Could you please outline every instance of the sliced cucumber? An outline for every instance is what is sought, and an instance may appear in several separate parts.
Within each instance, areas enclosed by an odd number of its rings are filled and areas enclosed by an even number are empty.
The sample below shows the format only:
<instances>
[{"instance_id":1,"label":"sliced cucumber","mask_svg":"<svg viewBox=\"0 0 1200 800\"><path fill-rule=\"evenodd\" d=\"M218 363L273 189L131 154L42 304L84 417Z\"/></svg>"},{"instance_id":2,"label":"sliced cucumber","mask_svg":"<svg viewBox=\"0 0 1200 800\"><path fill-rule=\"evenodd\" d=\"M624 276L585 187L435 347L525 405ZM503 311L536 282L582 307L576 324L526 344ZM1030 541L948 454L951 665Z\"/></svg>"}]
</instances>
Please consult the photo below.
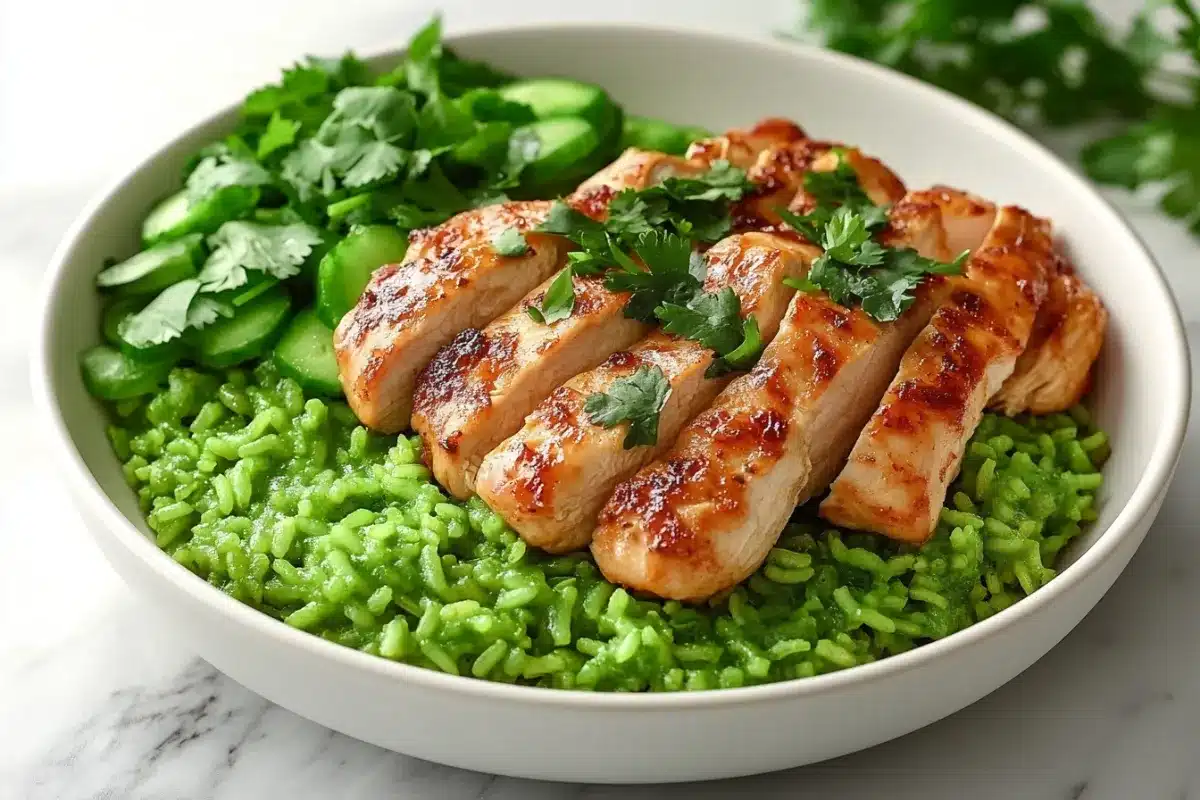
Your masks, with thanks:
<instances>
[{"instance_id":1,"label":"sliced cucumber","mask_svg":"<svg viewBox=\"0 0 1200 800\"><path fill-rule=\"evenodd\" d=\"M519 81L500 87L497 91L504 99L525 104L530 107L535 117L540 120L574 117L581 118L591 123L599 130L604 130L609 122L615 105L603 88L595 85L566 79L540 78Z\"/></svg>"},{"instance_id":2,"label":"sliced cucumber","mask_svg":"<svg viewBox=\"0 0 1200 800\"><path fill-rule=\"evenodd\" d=\"M195 276L204 254L203 236L195 232L174 241L162 242L102 271L97 275L96 282L100 288L117 290L126 295L140 295L153 294L181 280Z\"/></svg>"},{"instance_id":3,"label":"sliced cucumber","mask_svg":"<svg viewBox=\"0 0 1200 800\"><path fill-rule=\"evenodd\" d=\"M139 362L148 363L164 363L173 364L179 361L185 349L183 339L176 338L157 344L141 346L131 343L122 336L124 324L119 324L117 332L117 345L122 353L129 358Z\"/></svg>"},{"instance_id":4,"label":"sliced cucumber","mask_svg":"<svg viewBox=\"0 0 1200 800\"><path fill-rule=\"evenodd\" d=\"M598 150L601 140L595 126L580 118L562 118L539 121L521 129L536 134L540 144L536 157L528 166L529 176L534 183L548 183L569 174L574 174Z\"/></svg>"},{"instance_id":5,"label":"sliced cucumber","mask_svg":"<svg viewBox=\"0 0 1200 800\"><path fill-rule=\"evenodd\" d=\"M682 154L690 143L683 129L669 123L651 118L636 116L627 116L624 121L621 143L621 149L632 147L677 155Z\"/></svg>"},{"instance_id":6,"label":"sliced cucumber","mask_svg":"<svg viewBox=\"0 0 1200 800\"><path fill-rule=\"evenodd\" d=\"M274 351L274 359L281 373L296 380L305 390L339 398L343 394L333 344L333 330L320 320L313 311L305 310L297 314L283 334Z\"/></svg>"},{"instance_id":7,"label":"sliced cucumber","mask_svg":"<svg viewBox=\"0 0 1200 800\"><path fill-rule=\"evenodd\" d=\"M400 262L407 251L408 241L404 232L389 225L355 226L346 237L332 248L322 259L318 268L316 310L321 321L331 328L336 327L341 318L356 304L372 273L384 264Z\"/></svg>"},{"instance_id":8,"label":"sliced cucumber","mask_svg":"<svg viewBox=\"0 0 1200 800\"><path fill-rule=\"evenodd\" d=\"M142 236L145 244L150 245L179 238L192 233L209 234L214 232L225 222L244 216L257 205L261 193L257 187L239 186L234 185L218 189L196 203L191 203L184 191L168 197L152 210L143 223Z\"/></svg>"},{"instance_id":9,"label":"sliced cucumber","mask_svg":"<svg viewBox=\"0 0 1200 800\"><path fill-rule=\"evenodd\" d=\"M274 288L236 310L232 317L220 320L196 332L192 340L197 360L204 365L216 368L228 367L262 355L268 350L287 320L291 306L291 298L282 289Z\"/></svg>"},{"instance_id":10,"label":"sliced cucumber","mask_svg":"<svg viewBox=\"0 0 1200 800\"><path fill-rule=\"evenodd\" d=\"M91 394L104 400L117 401L136 397L155 391L166 378L172 366L171 362L146 362L133 360L114 348L101 344L88 350L80 357L81 373L86 388Z\"/></svg>"},{"instance_id":11,"label":"sliced cucumber","mask_svg":"<svg viewBox=\"0 0 1200 800\"><path fill-rule=\"evenodd\" d=\"M119 327L122 321L145 306L147 299L140 297L120 297L109 304L103 311L101 328L105 340L114 346L119 346L121 341L119 334Z\"/></svg>"}]
</instances>

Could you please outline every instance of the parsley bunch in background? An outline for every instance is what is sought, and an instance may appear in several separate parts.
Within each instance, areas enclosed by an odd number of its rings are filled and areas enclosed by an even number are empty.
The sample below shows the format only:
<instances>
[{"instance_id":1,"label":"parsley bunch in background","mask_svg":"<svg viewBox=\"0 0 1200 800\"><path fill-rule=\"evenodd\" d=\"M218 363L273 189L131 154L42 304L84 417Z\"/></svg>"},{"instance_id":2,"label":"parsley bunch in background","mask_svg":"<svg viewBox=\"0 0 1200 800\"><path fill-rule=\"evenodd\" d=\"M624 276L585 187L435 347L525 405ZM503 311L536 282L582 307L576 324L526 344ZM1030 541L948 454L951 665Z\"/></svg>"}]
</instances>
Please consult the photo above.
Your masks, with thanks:
<instances>
[{"instance_id":1,"label":"parsley bunch in background","mask_svg":"<svg viewBox=\"0 0 1200 800\"><path fill-rule=\"evenodd\" d=\"M1134 189L1153 187L1161 190L1160 208L1200 234L1200 108L1196 91L1197 61L1200 57L1200 15L1189 0L1149 0L1124 33L1107 23L1081 0L811 0L803 27L831 48L882 63L946 89L1026 127L1052 127L1105 122L1123 126L1117 133L1093 140L1080 154L1086 174L1099 182Z\"/></svg>"}]
</instances>

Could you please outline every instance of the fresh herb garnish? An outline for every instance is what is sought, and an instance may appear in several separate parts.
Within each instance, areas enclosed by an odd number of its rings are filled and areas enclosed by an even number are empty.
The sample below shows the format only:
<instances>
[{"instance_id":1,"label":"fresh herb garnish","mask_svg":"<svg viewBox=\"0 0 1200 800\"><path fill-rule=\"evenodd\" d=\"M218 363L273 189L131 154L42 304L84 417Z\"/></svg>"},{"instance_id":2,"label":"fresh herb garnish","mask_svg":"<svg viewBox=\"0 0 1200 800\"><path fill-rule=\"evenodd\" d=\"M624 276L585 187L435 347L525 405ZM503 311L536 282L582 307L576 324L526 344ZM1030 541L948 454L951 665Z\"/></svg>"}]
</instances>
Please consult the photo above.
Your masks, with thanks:
<instances>
[{"instance_id":1,"label":"fresh herb garnish","mask_svg":"<svg viewBox=\"0 0 1200 800\"><path fill-rule=\"evenodd\" d=\"M834 210L814 241L826 251L812 263L805 281L785 280L787 284L802 291L823 290L835 302L842 305L860 304L865 313L880 323L894 321L912 304L916 287L930 274L958 274L967 255L963 253L949 264L923 257L910 248L885 248L872 239L873 219L845 205ZM802 232L814 229L813 220L782 210L780 215L791 226Z\"/></svg>"},{"instance_id":2,"label":"fresh herb garnish","mask_svg":"<svg viewBox=\"0 0 1200 800\"><path fill-rule=\"evenodd\" d=\"M610 253L617 266L606 273L604 286L614 292L629 292L631 296L625 308L625 316L650 323L655 321L657 308L666 301L685 302L700 289L700 282L692 271L694 251L690 240L678 234L652 230L638 235L632 244L632 250L641 263L635 261L610 238Z\"/></svg>"},{"instance_id":3,"label":"fresh herb garnish","mask_svg":"<svg viewBox=\"0 0 1200 800\"><path fill-rule=\"evenodd\" d=\"M202 159L190 174L186 182L186 189L189 205L194 205L222 189L235 186L246 187L256 187L271 183L270 173L256 162L248 158L241 158L229 152L225 152L220 155L211 155Z\"/></svg>"},{"instance_id":4,"label":"fresh herb garnish","mask_svg":"<svg viewBox=\"0 0 1200 800\"><path fill-rule=\"evenodd\" d=\"M220 317L230 317L233 313L232 306L218 298L198 294L202 288L199 279L186 279L166 288L141 310L123 319L118 328L118 334L127 343L139 349L165 343L182 335L183 331L190 328L202 328L214 322Z\"/></svg>"},{"instance_id":5,"label":"fresh herb garnish","mask_svg":"<svg viewBox=\"0 0 1200 800\"><path fill-rule=\"evenodd\" d=\"M663 330L698 342L716 352L717 356L707 372L706 377L713 377L752 364L761 353L763 345L756 320L751 316L743 320L740 314L740 300L732 288L726 287L714 293L696 293L684 306L666 301L655 310L656 317L663 322Z\"/></svg>"},{"instance_id":6,"label":"fresh herb garnish","mask_svg":"<svg viewBox=\"0 0 1200 800\"><path fill-rule=\"evenodd\" d=\"M543 325L550 324L569 317L573 310L575 301L575 295L572 268L566 267L551 283L543 297L540 308L532 304L526 307L527 314L534 320Z\"/></svg>"},{"instance_id":7,"label":"fresh herb garnish","mask_svg":"<svg viewBox=\"0 0 1200 800\"><path fill-rule=\"evenodd\" d=\"M1200 235L1200 95L1197 68L1200 63L1200 15L1190 0L1148 0L1134 17L1127 34L1122 35L1084 2L1052 0L962 3L957 0L815 0L808 6L807 25L829 47L877 61L932 83L1031 128L1074 126L1102 119L1125 121L1126 129L1087 144L1080 155L1084 170L1096 181L1132 189L1158 187L1160 210L1185 221L1193 232Z\"/></svg>"},{"instance_id":8,"label":"fresh herb garnish","mask_svg":"<svg viewBox=\"0 0 1200 800\"><path fill-rule=\"evenodd\" d=\"M492 240L492 247L499 255L512 257L524 255L528 248L527 242L521 231L514 227L508 227L496 234Z\"/></svg>"},{"instance_id":9,"label":"fresh herb garnish","mask_svg":"<svg viewBox=\"0 0 1200 800\"><path fill-rule=\"evenodd\" d=\"M660 413L671 391L670 383L658 366L641 365L631 376L614 381L606 393L594 393L586 399L584 408L592 423L607 428L611 428L623 422L629 422L629 427L622 445L626 450L641 445L654 445L658 438L658 422Z\"/></svg>"},{"instance_id":10,"label":"fresh herb garnish","mask_svg":"<svg viewBox=\"0 0 1200 800\"><path fill-rule=\"evenodd\" d=\"M297 275L303 263L323 240L319 232L308 224L269 225L240 221L226 223L214 234L208 238L208 244L212 251L198 276L203 292L218 292L236 288L248 282L247 270L261 271L281 280Z\"/></svg>"}]
</instances>

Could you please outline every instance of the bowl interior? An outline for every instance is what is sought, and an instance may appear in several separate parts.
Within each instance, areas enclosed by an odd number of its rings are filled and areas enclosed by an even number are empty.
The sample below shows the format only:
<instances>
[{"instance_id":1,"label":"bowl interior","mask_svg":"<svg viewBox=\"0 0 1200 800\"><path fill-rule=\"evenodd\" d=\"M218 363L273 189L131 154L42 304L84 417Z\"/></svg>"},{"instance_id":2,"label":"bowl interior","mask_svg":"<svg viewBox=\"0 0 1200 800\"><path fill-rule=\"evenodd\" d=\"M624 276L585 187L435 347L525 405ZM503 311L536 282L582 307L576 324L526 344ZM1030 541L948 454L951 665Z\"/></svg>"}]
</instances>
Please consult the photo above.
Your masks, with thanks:
<instances>
[{"instance_id":1,"label":"bowl interior","mask_svg":"<svg viewBox=\"0 0 1200 800\"><path fill-rule=\"evenodd\" d=\"M1178 318L1161 276L1116 214L1071 171L1019 133L937 91L849 59L813 51L700 34L609 26L560 26L489 32L465 36L454 43L459 53L493 62L523 75L557 74L598 82L632 112L719 129L746 125L763 116L789 116L799 121L813 136L853 143L886 162L914 188L940 182L965 188L1003 203L1017 203L1051 219L1086 280L1098 291L1112 314L1108 337L1097 375L1092 407L1112 439L1114 456L1106 467L1099 520L1070 552L1073 560L1094 545L1127 503L1156 455L1174 446L1187 378ZM77 369L78 352L99 340L98 303L91 280L106 257L124 257L135 250L140 220L157 199L178 188L181 167L192 152L231 128L237 113L228 110L180 137L141 165L91 211L60 254L61 267L51 279L44 349L49 391L73 445L108 499L137 527L148 532L106 440L101 409L85 392ZM374 59L381 66L397 58L393 54Z\"/></svg>"}]
</instances>

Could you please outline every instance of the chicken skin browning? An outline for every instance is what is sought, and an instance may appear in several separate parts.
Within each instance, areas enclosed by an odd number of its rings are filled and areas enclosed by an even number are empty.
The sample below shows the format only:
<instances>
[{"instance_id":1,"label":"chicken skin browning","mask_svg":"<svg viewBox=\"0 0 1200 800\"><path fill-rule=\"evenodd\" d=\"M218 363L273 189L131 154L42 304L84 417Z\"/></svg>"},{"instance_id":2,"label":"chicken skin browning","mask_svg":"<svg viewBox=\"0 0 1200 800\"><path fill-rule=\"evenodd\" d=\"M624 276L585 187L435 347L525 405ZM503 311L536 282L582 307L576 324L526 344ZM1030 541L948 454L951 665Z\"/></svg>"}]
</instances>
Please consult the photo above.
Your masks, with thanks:
<instances>
[{"instance_id":1,"label":"chicken skin browning","mask_svg":"<svg viewBox=\"0 0 1200 800\"><path fill-rule=\"evenodd\" d=\"M1049 224L1018 207L1001 208L988 235L929 324L905 354L899 370L880 405L858 439L848 461L820 507L820 516L837 525L876 532L908 542L921 543L932 534L950 482L956 477L967 441L980 421L985 403L1009 377L1033 330L1035 317L1047 293L1047 277L1053 274L1055 257Z\"/></svg>"}]
</instances>

